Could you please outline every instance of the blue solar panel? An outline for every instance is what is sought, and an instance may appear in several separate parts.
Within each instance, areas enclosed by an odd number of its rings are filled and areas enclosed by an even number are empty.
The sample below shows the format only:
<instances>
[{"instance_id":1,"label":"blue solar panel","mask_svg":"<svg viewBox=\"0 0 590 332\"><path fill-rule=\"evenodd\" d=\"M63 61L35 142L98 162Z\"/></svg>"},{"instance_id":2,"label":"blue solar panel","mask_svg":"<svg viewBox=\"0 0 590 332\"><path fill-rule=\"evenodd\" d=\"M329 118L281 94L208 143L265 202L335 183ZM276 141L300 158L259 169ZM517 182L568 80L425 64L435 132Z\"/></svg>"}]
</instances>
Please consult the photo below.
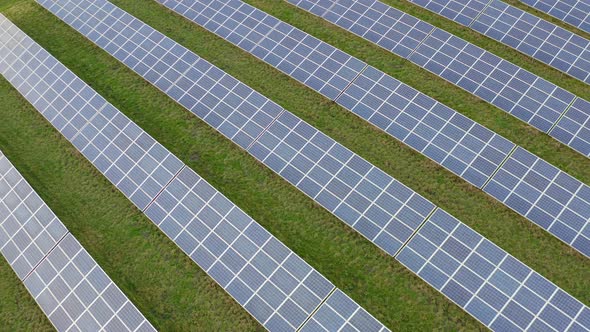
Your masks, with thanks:
<instances>
[{"instance_id":1,"label":"blue solar panel","mask_svg":"<svg viewBox=\"0 0 590 332\"><path fill-rule=\"evenodd\" d=\"M590 41L522 10L499 1L494 0L490 4L471 26L475 30L480 32L489 37L504 43L586 83L590 83Z\"/></svg>"},{"instance_id":2,"label":"blue solar panel","mask_svg":"<svg viewBox=\"0 0 590 332\"><path fill-rule=\"evenodd\" d=\"M438 28L431 29L423 28L425 23L375 0L349 0L345 1L321 0L288 0L295 5L309 11L392 52L409 60L423 68L456 85L544 132L548 133L574 100L580 100L575 95L489 52ZM489 1L412 1L420 5L451 18L468 22L478 15L474 13L482 10ZM590 156L585 148L580 143L568 145L587 156ZM385 19L392 26L391 31L379 28ZM403 42L408 39L422 41L418 44ZM397 17L409 24L394 23ZM349 22L355 18L354 26ZM354 16L346 19L345 14Z\"/></svg>"},{"instance_id":3,"label":"blue solar panel","mask_svg":"<svg viewBox=\"0 0 590 332\"><path fill-rule=\"evenodd\" d=\"M112 281L88 253L72 235L68 233L47 256L24 282L26 287L58 331L157 331Z\"/></svg>"},{"instance_id":4,"label":"blue solar panel","mask_svg":"<svg viewBox=\"0 0 590 332\"><path fill-rule=\"evenodd\" d=\"M389 331L361 307L340 290L336 290L318 309L310 319L300 330L302 332L329 332L333 331L370 332L378 332Z\"/></svg>"},{"instance_id":5,"label":"blue solar panel","mask_svg":"<svg viewBox=\"0 0 590 332\"><path fill-rule=\"evenodd\" d=\"M284 112L250 149L250 153L320 204L388 253L394 255L434 208L434 205L410 189L289 112Z\"/></svg>"},{"instance_id":6,"label":"blue solar panel","mask_svg":"<svg viewBox=\"0 0 590 332\"><path fill-rule=\"evenodd\" d=\"M571 25L589 33L590 33L590 3L584 0L520 0L524 3L538 10L553 16Z\"/></svg>"},{"instance_id":7,"label":"blue solar panel","mask_svg":"<svg viewBox=\"0 0 590 332\"><path fill-rule=\"evenodd\" d=\"M506 111L512 115L544 132L548 132L574 99L574 95L515 65L443 30L437 28L415 52L410 58L411 61L488 102Z\"/></svg>"},{"instance_id":8,"label":"blue solar panel","mask_svg":"<svg viewBox=\"0 0 590 332\"><path fill-rule=\"evenodd\" d=\"M373 68L369 67L359 75L337 100L339 104L419 151L476 186L481 188L514 148L514 144L478 124L421 93ZM279 121L269 128L278 132L266 131L248 148L249 152L290 182L390 254L394 254L420 223L396 222L389 226L389 220L395 220L396 208L383 216L385 209L381 207L367 215L367 210L376 198L365 193L346 196L337 193L346 193L355 188L356 183L348 183L346 175L338 175L340 168L331 168L321 165L321 174L311 174L316 178L309 178L309 169L328 151L322 151L316 156L305 155L293 160L292 155L311 140L311 134L299 133L289 136L293 141L281 142L277 153L270 153L293 127ZM238 0L231 1L227 4L213 2L206 6L199 2L193 2L189 7L170 0L164 3L201 24L220 33L230 41L240 43L229 35L219 32L234 26L245 36L257 35L270 36L275 30L270 26L285 27L274 18L261 11ZM551 117L554 122L559 115L548 107L539 107L531 122L540 123L543 116ZM510 82L506 95L524 85L523 79L531 78L523 72L515 80ZM300 120L291 114L278 112L285 121L292 121L294 126ZM541 81L536 81L530 91L535 95L545 87ZM500 72L493 72L493 78L501 81ZM325 44L320 41L316 48L329 49ZM304 41L309 35L301 32L300 39ZM190 83L196 80L192 77L182 77ZM382 180L388 183L393 180L387 176ZM547 105L560 104L553 99ZM332 178L338 179L324 188ZM396 197L401 203L408 198ZM156 75L151 79L156 81L162 77ZM175 94L168 92L169 97L176 98ZM560 105L564 108L568 105L563 101ZM177 47L171 40L170 47ZM260 103L267 99L261 96ZM508 67L506 62L500 69ZM429 211L420 214L425 217ZM387 232L380 231L389 227ZM277 129L282 124L285 128ZM225 121L221 117L218 122Z\"/></svg>"},{"instance_id":9,"label":"blue solar panel","mask_svg":"<svg viewBox=\"0 0 590 332\"><path fill-rule=\"evenodd\" d=\"M519 147L499 170L484 190L491 195L568 244L590 257L590 187L563 172L527 151Z\"/></svg>"},{"instance_id":10,"label":"blue solar panel","mask_svg":"<svg viewBox=\"0 0 590 332\"><path fill-rule=\"evenodd\" d=\"M181 172L146 211L146 215L189 256L258 320L263 325L272 331L296 330L329 294L335 288L331 283L231 202L190 169L184 168Z\"/></svg>"},{"instance_id":11,"label":"blue solar panel","mask_svg":"<svg viewBox=\"0 0 590 332\"><path fill-rule=\"evenodd\" d=\"M447 5L441 7L440 0L433 1L413 0L414 3L457 22L467 26L493 39L497 40L586 83L590 83L590 41L564 29L515 7L498 0L489 1L485 7L480 0L464 1L449 1ZM470 20L454 14L457 12L470 11L477 8L479 12L473 11ZM455 9L449 11L446 7L452 7Z\"/></svg>"},{"instance_id":12,"label":"blue solar panel","mask_svg":"<svg viewBox=\"0 0 590 332\"><path fill-rule=\"evenodd\" d=\"M0 251L20 279L23 280L53 247L68 233L65 227L14 167L0 150ZM0 20L4 19L0 15Z\"/></svg>"},{"instance_id":13,"label":"blue solar panel","mask_svg":"<svg viewBox=\"0 0 590 332\"><path fill-rule=\"evenodd\" d=\"M165 5L190 18L196 22L263 60L331 99L335 99L350 83L366 65L365 63L273 17L265 14L238 0L226 1L208 1L207 5L196 2L187 4L177 1L169 1L159 0Z\"/></svg>"},{"instance_id":14,"label":"blue solar panel","mask_svg":"<svg viewBox=\"0 0 590 332\"><path fill-rule=\"evenodd\" d=\"M189 168L88 86L9 22L11 41L5 42L0 50L0 68L7 79L65 136L111 181L134 202L135 192L146 192L152 199L136 203L156 225L263 325L270 331L296 331L335 288L331 283ZM267 99L250 92L240 99L231 99L241 105L248 101L261 105L258 114L266 114L264 105L272 105ZM52 80L42 81L30 91L18 78L34 75L54 78ZM80 97L80 101L72 104L54 102L59 98L70 100L63 86L71 88L73 94ZM209 68L208 74L229 77L217 69ZM12 59L17 52L19 59L30 58L26 63ZM65 316L57 318L64 325L70 324ZM113 5L105 2L109 13L114 14ZM78 113L84 119L77 123ZM46 67L39 63L52 64ZM7 22L0 22L3 28ZM62 120L54 121L59 116Z\"/></svg>"},{"instance_id":15,"label":"blue solar panel","mask_svg":"<svg viewBox=\"0 0 590 332\"><path fill-rule=\"evenodd\" d=\"M82 329L112 331L156 331L153 327L104 272L61 222L0 150L0 251L54 326L59 331ZM0 14L0 25L6 26L4 17Z\"/></svg>"},{"instance_id":16,"label":"blue solar panel","mask_svg":"<svg viewBox=\"0 0 590 332\"><path fill-rule=\"evenodd\" d=\"M429 219L396 258L403 264L458 305L494 331L521 331L525 330L544 331L590 330L590 309L534 271L444 211L438 209Z\"/></svg>"},{"instance_id":17,"label":"blue solar panel","mask_svg":"<svg viewBox=\"0 0 590 332\"><path fill-rule=\"evenodd\" d=\"M377 1L368 0L362 1L357 1L348 0L335 2L330 8L322 17L329 21L377 44L403 57L409 56L412 52L433 30L434 26ZM302 2L296 0L288 1L297 5Z\"/></svg>"},{"instance_id":18,"label":"blue solar panel","mask_svg":"<svg viewBox=\"0 0 590 332\"><path fill-rule=\"evenodd\" d=\"M590 102L582 99L578 98L567 111L564 116L560 119L550 133L550 134L561 142L569 146L585 155L590 157Z\"/></svg>"},{"instance_id":19,"label":"blue solar panel","mask_svg":"<svg viewBox=\"0 0 590 332\"><path fill-rule=\"evenodd\" d=\"M444 0L408 0L411 2L428 9L445 17L464 25L469 26L488 4L489 4L490 0L450 0L452 1Z\"/></svg>"},{"instance_id":20,"label":"blue solar panel","mask_svg":"<svg viewBox=\"0 0 590 332\"><path fill-rule=\"evenodd\" d=\"M481 188L514 147L514 144L464 116L390 77L370 66L345 92L336 102L437 162L476 186Z\"/></svg>"}]
</instances>

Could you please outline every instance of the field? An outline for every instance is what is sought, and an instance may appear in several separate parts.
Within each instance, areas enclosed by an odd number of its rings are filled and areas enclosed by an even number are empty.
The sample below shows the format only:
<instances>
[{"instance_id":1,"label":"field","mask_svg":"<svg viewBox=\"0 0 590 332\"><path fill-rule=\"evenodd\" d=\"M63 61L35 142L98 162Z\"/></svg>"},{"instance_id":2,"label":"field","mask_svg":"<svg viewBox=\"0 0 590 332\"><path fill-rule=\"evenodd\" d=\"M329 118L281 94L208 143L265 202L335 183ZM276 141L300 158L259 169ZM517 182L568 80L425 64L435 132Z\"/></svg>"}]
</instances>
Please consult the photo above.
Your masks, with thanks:
<instances>
[{"instance_id":1,"label":"field","mask_svg":"<svg viewBox=\"0 0 590 332\"><path fill-rule=\"evenodd\" d=\"M463 331L486 330L483 326L417 277L278 176L89 41L31 0L0 0L0 11L26 33L272 233L392 330L409 331ZM20 171L74 235L154 325L162 331L259 331L263 328L171 242L72 146L4 79L0 77L0 148ZM586 304L590 304L590 261L543 230L423 156L278 71L203 29L172 13L152 0L114 0L114 4L129 12L299 116L446 210ZM363 60L431 96L540 156L585 183L590 185L590 160L516 119L418 67L283 1L275 0L246 0L251 4ZM590 87L504 46L404 1L385 0L389 4L427 21L491 51L589 100ZM0 258L0 326L6 331L51 330L51 325L4 259Z\"/></svg>"}]
</instances>

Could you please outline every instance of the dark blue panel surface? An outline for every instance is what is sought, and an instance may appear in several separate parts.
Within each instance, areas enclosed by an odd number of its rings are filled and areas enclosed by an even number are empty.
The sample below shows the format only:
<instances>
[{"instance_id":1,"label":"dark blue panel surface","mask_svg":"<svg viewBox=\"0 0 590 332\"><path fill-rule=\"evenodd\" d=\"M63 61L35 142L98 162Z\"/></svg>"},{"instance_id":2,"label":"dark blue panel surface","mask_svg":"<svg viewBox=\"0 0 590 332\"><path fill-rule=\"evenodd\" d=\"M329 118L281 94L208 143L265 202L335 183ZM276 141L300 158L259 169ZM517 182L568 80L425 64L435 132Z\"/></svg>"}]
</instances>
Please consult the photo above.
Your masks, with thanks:
<instances>
[{"instance_id":1,"label":"dark blue panel surface","mask_svg":"<svg viewBox=\"0 0 590 332\"><path fill-rule=\"evenodd\" d=\"M476 186L481 187L489 178L516 145L446 106L369 66L336 102L415 149Z\"/></svg>"},{"instance_id":2,"label":"dark blue panel surface","mask_svg":"<svg viewBox=\"0 0 590 332\"><path fill-rule=\"evenodd\" d=\"M348 331L377 332L389 331L389 330L340 290L336 290L319 308L305 325L299 330L303 332L317 332Z\"/></svg>"},{"instance_id":3,"label":"dark blue panel surface","mask_svg":"<svg viewBox=\"0 0 590 332\"><path fill-rule=\"evenodd\" d=\"M196 1L187 4L181 1L173 0L158 0L162 4L247 51L331 99L335 99L358 74L366 65L365 63L261 11L239 0L223 1L218 0L202 2Z\"/></svg>"},{"instance_id":4,"label":"dark blue panel surface","mask_svg":"<svg viewBox=\"0 0 590 332\"><path fill-rule=\"evenodd\" d=\"M567 111L561 119L557 123L550 133L550 135L588 157L590 157L590 102L580 98L578 98Z\"/></svg>"},{"instance_id":5,"label":"dark blue panel surface","mask_svg":"<svg viewBox=\"0 0 590 332\"><path fill-rule=\"evenodd\" d=\"M540 11L544 12L584 31L590 33L590 3L584 0L520 0L524 3Z\"/></svg>"},{"instance_id":6,"label":"dark blue panel surface","mask_svg":"<svg viewBox=\"0 0 590 332\"><path fill-rule=\"evenodd\" d=\"M72 105L73 114L64 103L50 107L45 101L51 91L52 101L60 97L59 81L47 82L40 91L42 95L29 99L46 118L53 119L55 110L64 120L51 122L66 135L62 122L69 123L75 119L77 112L83 113L85 120L69 138L76 147L123 192L133 200L138 189L149 195L139 205L150 219L237 301L263 325L270 331L296 331L335 288L331 283L189 168L162 146L63 66L53 66L60 74L64 84L75 88L75 92L83 98L84 103ZM174 82L187 90L184 96L190 94L199 95L197 87L210 89L196 106L196 113L205 112L205 122L221 124L215 128L224 131L223 123L241 124L241 129L256 138L282 111L278 106L210 64L198 60L196 56L183 50L178 53L182 60L167 56L179 49L176 44L106 1L96 1L80 7L114 26L124 22L137 31L142 31L141 43L151 42L152 66L144 77L158 86L177 65L185 69L187 76L177 76ZM71 18L64 9L75 10L75 2L57 5L51 2L43 2L47 7ZM94 22L92 33L100 30L103 25ZM7 75L11 83L18 84L16 76ZM249 131L248 123L259 125ZM27 64L24 70L37 71ZM94 107L84 112L86 103ZM244 114L245 119L236 120L239 114ZM96 39L99 46L105 36ZM228 104L218 110L221 101ZM117 57L117 51L106 46ZM117 31L125 31L125 27L117 27ZM24 94L28 90L17 87ZM104 45L115 43L107 40Z\"/></svg>"},{"instance_id":7,"label":"dark blue panel surface","mask_svg":"<svg viewBox=\"0 0 590 332\"><path fill-rule=\"evenodd\" d=\"M527 151L519 147L502 166L484 190L516 211L568 244L572 246L587 256L590 256L590 187Z\"/></svg>"},{"instance_id":8,"label":"dark blue panel surface","mask_svg":"<svg viewBox=\"0 0 590 332\"><path fill-rule=\"evenodd\" d=\"M588 308L509 254L444 211L438 209L429 219L396 258L403 264L431 285L494 331L513 331L533 330L541 326L552 326L559 331L565 331L568 326L582 326L588 330L590 323L581 316Z\"/></svg>"},{"instance_id":9,"label":"dark blue panel surface","mask_svg":"<svg viewBox=\"0 0 590 332\"><path fill-rule=\"evenodd\" d=\"M475 30L489 37L497 40L584 82L590 83L590 41L571 32L539 18L520 9L509 5L501 1L493 0L471 26Z\"/></svg>"},{"instance_id":10,"label":"dark blue panel surface","mask_svg":"<svg viewBox=\"0 0 590 332\"><path fill-rule=\"evenodd\" d=\"M434 208L433 204L404 185L289 112L284 112L250 149L250 153L328 210L390 254L394 255Z\"/></svg>"}]
</instances>

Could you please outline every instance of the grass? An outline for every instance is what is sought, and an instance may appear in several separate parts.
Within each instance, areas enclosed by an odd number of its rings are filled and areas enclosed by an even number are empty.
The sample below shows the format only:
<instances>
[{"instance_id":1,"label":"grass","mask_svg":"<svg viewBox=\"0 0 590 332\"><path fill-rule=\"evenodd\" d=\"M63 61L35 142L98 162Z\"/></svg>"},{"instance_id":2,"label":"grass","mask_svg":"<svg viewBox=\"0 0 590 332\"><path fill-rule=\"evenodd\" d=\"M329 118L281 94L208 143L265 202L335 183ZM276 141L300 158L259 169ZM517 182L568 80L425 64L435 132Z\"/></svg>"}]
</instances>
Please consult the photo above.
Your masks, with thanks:
<instances>
[{"instance_id":1,"label":"grass","mask_svg":"<svg viewBox=\"0 0 590 332\"><path fill-rule=\"evenodd\" d=\"M0 5L4 14L40 44L276 236L388 326L397 330L481 330L480 324L378 249L248 155L49 13L31 1L22 1L12 4L5 0ZM22 98L3 79L0 83L0 118L0 147L91 254L156 327L162 330L259 330L260 326L144 217ZM272 68L151 1L141 0L112 1L295 113L464 221L585 303L590 303L590 265L586 259L550 235L432 162ZM319 37L385 70L419 86L421 91L446 98L440 100L468 114L479 117L534 147L557 160L566 159L558 165L588 184L590 177L589 163L570 150L535 132L498 110L435 78L407 62L279 1L249 1L291 23L307 29ZM21 322L24 309L0 306L0 322L10 330L26 329ZM31 300L26 310L39 326L49 324ZM5 263L0 262L0 284L18 283ZM1 298L25 290L18 285L13 288L0 288ZM428 81L420 85L419 76Z\"/></svg>"}]
</instances>

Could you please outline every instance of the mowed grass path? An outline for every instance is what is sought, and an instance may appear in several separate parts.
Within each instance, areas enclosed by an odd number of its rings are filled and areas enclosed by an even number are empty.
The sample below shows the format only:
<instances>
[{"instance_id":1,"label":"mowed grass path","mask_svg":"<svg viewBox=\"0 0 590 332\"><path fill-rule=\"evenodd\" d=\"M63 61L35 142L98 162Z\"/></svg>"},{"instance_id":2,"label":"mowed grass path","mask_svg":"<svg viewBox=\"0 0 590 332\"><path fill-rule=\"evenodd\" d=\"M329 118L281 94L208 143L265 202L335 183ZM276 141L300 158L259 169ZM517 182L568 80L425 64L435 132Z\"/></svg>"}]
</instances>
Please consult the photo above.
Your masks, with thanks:
<instances>
[{"instance_id":1,"label":"mowed grass path","mask_svg":"<svg viewBox=\"0 0 590 332\"><path fill-rule=\"evenodd\" d=\"M311 264L388 326L396 330L482 330L481 325L405 269L255 160L64 24L32 1L22 1L9 8L7 2L0 7L11 20L120 109ZM0 146L67 226L147 317L161 330L258 330L260 326L147 220L22 98L3 80L0 86L1 101ZM120 6L297 114L444 208L586 303L589 299L590 267L587 260L548 234L443 169L318 95L215 36L172 14L154 2L144 1L113 1ZM265 0L254 4L293 24L297 23L327 41L350 52L357 50L373 65L381 64L389 73L414 77L424 72L369 44L279 1ZM21 317L27 312L46 328L49 324L32 300L23 304L1 307L0 322L11 329L24 329ZM453 94L448 99L469 109L475 101L445 82L441 91L435 83L418 87L428 93ZM572 174L588 183L588 163L559 145L557 154L574 161L563 163ZM515 136L522 136L522 127L500 111L490 110L483 105L489 117ZM18 282L14 287L0 288L0 296L27 293ZM0 273L0 284L13 285L17 279L9 273ZM10 269L3 260L0 272Z\"/></svg>"}]
</instances>

